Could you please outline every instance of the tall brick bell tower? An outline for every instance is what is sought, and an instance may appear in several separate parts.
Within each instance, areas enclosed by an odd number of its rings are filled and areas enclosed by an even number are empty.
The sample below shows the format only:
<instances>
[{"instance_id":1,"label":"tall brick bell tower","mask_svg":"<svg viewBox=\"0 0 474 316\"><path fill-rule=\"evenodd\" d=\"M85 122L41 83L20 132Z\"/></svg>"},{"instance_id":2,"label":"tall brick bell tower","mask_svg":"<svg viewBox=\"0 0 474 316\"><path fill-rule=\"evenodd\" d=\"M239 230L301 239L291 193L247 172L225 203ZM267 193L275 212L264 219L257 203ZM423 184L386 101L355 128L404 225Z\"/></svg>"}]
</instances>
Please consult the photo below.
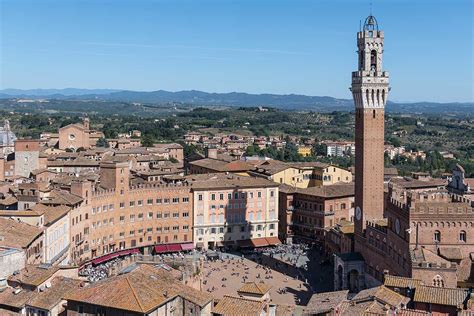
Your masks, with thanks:
<instances>
[{"instance_id":1,"label":"tall brick bell tower","mask_svg":"<svg viewBox=\"0 0 474 316\"><path fill-rule=\"evenodd\" d=\"M355 144L356 148L355 163L355 250L364 254L365 230L367 221L383 218L384 195L384 110L389 90L389 74L381 68L384 49L384 33L379 29L376 18L371 15L366 18L362 29L357 34L358 58L358 71L352 72L352 84L351 89L355 105Z\"/></svg>"}]
</instances>

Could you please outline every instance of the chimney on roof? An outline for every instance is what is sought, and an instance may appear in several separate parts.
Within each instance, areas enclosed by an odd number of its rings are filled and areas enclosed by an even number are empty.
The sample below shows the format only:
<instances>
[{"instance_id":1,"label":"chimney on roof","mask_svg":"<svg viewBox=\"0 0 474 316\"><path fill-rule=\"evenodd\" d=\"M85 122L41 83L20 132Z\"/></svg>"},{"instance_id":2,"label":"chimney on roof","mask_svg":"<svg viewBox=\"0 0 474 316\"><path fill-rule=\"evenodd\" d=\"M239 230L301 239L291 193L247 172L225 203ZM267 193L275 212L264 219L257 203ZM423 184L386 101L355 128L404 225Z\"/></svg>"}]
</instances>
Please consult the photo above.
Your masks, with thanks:
<instances>
[{"instance_id":1,"label":"chimney on roof","mask_svg":"<svg viewBox=\"0 0 474 316\"><path fill-rule=\"evenodd\" d=\"M205 150L205 154L206 158L217 159L217 148L209 147L208 146Z\"/></svg>"}]
</instances>

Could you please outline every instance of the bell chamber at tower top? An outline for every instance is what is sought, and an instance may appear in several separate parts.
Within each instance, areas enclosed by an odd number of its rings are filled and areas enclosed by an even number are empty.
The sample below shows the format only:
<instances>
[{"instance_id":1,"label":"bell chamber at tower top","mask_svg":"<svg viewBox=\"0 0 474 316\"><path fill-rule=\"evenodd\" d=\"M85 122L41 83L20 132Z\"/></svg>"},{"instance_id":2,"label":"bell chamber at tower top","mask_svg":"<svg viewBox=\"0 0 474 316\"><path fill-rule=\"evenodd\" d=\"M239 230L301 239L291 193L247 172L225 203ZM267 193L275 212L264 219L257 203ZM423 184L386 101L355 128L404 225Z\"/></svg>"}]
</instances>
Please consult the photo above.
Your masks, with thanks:
<instances>
[{"instance_id":1,"label":"bell chamber at tower top","mask_svg":"<svg viewBox=\"0 0 474 316\"><path fill-rule=\"evenodd\" d=\"M352 84L351 88L356 107L359 108L383 108L387 100L389 89L389 73L383 70L384 38L384 32L380 29L377 21L375 17L371 15L366 18L362 28L357 34L358 70L352 73Z\"/></svg>"}]
</instances>

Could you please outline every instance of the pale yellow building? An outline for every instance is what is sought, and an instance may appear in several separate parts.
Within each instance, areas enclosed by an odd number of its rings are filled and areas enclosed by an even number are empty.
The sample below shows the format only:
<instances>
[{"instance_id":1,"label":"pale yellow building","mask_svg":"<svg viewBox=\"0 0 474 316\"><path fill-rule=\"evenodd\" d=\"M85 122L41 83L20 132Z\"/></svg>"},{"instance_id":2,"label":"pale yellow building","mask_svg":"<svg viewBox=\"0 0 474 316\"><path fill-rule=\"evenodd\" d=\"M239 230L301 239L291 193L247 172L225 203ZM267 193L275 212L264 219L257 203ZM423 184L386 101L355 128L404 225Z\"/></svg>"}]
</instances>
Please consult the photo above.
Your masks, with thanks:
<instances>
[{"instance_id":1,"label":"pale yellow building","mask_svg":"<svg viewBox=\"0 0 474 316\"><path fill-rule=\"evenodd\" d=\"M340 167L324 163L316 162L287 163L275 160L270 160L261 164L254 169L248 172L250 175L255 176L264 177L275 182L299 188L316 187L328 185L332 185L338 183L352 183L352 175L350 171Z\"/></svg>"},{"instance_id":2,"label":"pale yellow building","mask_svg":"<svg viewBox=\"0 0 474 316\"><path fill-rule=\"evenodd\" d=\"M304 157L308 157L312 155L312 147L308 146L301 146L299 147L298 148L298 154L299 154Z\"/></svg>"}]
</instances>

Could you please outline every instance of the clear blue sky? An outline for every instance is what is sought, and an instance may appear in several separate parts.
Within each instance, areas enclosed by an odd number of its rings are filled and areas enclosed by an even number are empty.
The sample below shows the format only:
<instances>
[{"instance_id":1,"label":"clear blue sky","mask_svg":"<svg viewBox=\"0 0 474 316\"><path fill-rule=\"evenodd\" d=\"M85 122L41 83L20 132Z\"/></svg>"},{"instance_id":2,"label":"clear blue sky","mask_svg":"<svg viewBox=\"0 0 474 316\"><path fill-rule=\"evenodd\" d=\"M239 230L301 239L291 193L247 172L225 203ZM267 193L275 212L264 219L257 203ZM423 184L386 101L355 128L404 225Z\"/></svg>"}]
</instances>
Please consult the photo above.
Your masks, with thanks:
<instances>
[{"instance_id":1,"label":"clear blue sky","mask_svg":"<svg viewBox=\"0 0 474 316\"><path fill-rule=\"evenodd\" d=\"M174 91L193 89L211 92L291 93L349 98L350 72L356 69L356 33L359 27L359 20L368 16L370 0L306 0L243 0L239 1L221 0L111 1L91 0L83 1L0 0L0 88L107 88L151 91L161 89ZM386 35L384 68L390 72L392 91L390 99L397 101L473 101L473 0L373 0L373 11Z\"/></svg>"}]
</instances>

